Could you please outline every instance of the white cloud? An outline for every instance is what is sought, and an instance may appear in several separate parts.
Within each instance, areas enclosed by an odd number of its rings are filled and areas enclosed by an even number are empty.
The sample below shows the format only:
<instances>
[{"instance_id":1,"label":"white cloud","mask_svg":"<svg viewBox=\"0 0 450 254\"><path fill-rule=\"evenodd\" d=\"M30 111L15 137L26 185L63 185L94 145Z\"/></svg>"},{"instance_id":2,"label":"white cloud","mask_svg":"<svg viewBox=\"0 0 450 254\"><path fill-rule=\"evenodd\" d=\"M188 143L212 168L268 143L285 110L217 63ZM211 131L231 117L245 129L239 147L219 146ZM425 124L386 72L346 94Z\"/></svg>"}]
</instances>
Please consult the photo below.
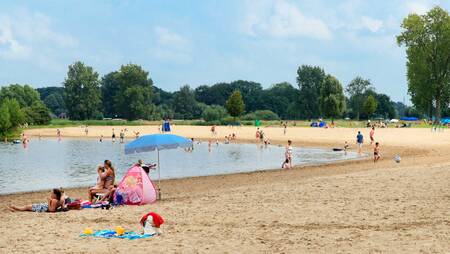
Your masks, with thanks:
<instances>
[{"instance_id":1,"label":"white cloud","mask_svg":"<svg viewBox=\"0 0 450 254\"><path fill-rule=\"evenodd\" d=\"M410 13L415 13L420 15L424 14L429 11L432 7L439 4L439 1L431 1L424 0L420 1L408 1L406 4L406 8L409 14Z\"/></svg>"},{"instance_id":2,"label":"white cloud","mask_svg":"<svg viewBox=\"0 0 450 254\"><path fill-rule=\"evenodd\" d=\"M290 3L284 0L280 0L272 2L251 2L248 6L247 14L242 27L244 32L245 33L252 36L268 36L277 38L308 37L316 39L325 40L330 39L332 35L327 25L321 19L313 17L305 16L296 5Z\"/></svg>"},{"instance_id":3,"label":"white cloud","mask_svg":"<svg viewBox=\"0 0 450 254\"><path fill-rule=\"evenodd\" d=\"M0 57L8 59L22 59L27 57L30 53L31 49L26 46L22 45L14 38L11 27L9 19L2 17L0 20Z\"/></svg>"},{"instance_id":4,"label":"white cloud","mask_svg":"<svg viewBox=\"0 0 450 254\"><path fill-rule=\"evenodd\" d=\"M361 24L360 22L361 27L369 30L374 33L379 31L382 27L383 25L383 21L365 16L362 16L361 19Z\"/></svg>"},{"instance_id":5,"label":"white cloud","mask_svg":"<svg viewBox=\"0 0 450 254\"><path fill-rule=\"evenodd\" d=\"M51 19L46 15L36 12L31 13L23 9L22 11L10 13L0 13L0 58L20 60L33 59L40 61L49 62L48 55L42 53L52 51L54 47L65 48L73 48L78 45L78 41L70 35L55 31L52 26Z\"/></svg>"},{"instance_id":6,"label":"white cloud","mask_svg":"<svg viewBox=\"0 0 450 254\"><path fill-rule=\"evenodd\" d=\"M189 40L181 35L169 30L169 29L160 26L156 26L154 30L155 34L155 46L152 51L155 56L160 59L179 63L187 63L191 61L191 44Z\"/></svg>"}]
</instances>

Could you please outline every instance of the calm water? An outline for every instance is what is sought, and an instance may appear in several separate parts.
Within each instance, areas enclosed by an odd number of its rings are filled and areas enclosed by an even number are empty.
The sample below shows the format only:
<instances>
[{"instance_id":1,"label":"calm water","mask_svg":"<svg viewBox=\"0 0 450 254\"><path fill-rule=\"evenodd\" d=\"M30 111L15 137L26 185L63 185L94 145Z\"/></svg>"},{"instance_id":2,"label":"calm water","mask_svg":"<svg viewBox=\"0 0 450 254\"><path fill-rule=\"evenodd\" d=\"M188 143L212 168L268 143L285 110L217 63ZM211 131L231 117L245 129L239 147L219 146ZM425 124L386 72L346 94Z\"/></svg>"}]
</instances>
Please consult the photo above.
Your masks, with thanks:
<instances>
[{"instance_id":1,"label":"calm water","mask_svg":"<svg viewBox=\"0 0 450 254\"><path fill-rule=\"evenodd\" d=\"M101 144L98 140L78 139L64 139L60 141L53 139L43 139L41 140L32 140L25 149L22 145L0 143L0 194L47 189L58 187L75 187L95 185L97 176L96 167L106 159L110 159L117 170L116 181L120 181L125 171L140 158L147 162L156 162L158 153L152 152L129 155L124 155L124 145L117 142L105 141ZM284 147L272 146L261 148L255 144L213 144L210 152L206 142L195 144L194 152L186 152L180 149L160 151L161 167L161 178L165 179L222 174L280 168L284 158ZM358 158L356 153L348 153L346 157L343 152L326 151L321 149L295 148L293 161L295 165L323 163L339 160ZM154 171L151 176L153 180L157 179Z\"/></svg>"}]
</instances>

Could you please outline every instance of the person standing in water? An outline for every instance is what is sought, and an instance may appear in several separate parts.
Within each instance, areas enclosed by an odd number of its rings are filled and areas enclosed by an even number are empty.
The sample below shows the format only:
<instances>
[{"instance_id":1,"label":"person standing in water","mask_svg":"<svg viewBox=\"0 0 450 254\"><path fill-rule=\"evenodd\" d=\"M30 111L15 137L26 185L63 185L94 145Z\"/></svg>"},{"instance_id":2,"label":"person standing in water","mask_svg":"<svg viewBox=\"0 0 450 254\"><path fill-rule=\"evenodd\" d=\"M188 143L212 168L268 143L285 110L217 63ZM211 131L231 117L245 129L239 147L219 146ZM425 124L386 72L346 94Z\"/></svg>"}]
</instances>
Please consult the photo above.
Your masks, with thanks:
<instances>
[{"instance_id":1,"label":"person standing in water","mask_svg":"<svg viewBox=\"0 0 450 254\"><path fill-rule=\"evenodd\" d=\"M288 145L286 146L285 157L285 161L283 162L282 167L283 168L291 169L292 167L292 159L293 149L291 145L292 145L292 141L290 140L288 140Z\"/></svg>"},{"instance_id":2,"label":"person standing in water","mask_svg":"<svg viewBox=\"0 0 450 254\"><path fill-rule=\"evenodd\" d=\"M373 125L371 129L369 136L370 135L371 144L370 142L371 146L374 142L374 138L375 128Z\"/></svg>"},{"instance_id":3,"label":"person standing in water","mask_svg":"<svg viewBox=\"0 0 450 254\"><path fill-rule=\"evenodd\" d=\"M124 143L124 140L125 134L123 130L121 130L119 136L120 134L120 143Z\"/></svg>"},{"instance_id":4,"label":"person standing in water","mask_svg":"<svg viewBox=\"0 0 450 254\"><path fill-rule=\"evenodd\" d=\"M103 142L103 135L101 135L99 141L99 142Z\"/></svg>"},{"instance_id":5,"label":"person standing in water","mask_svg":"<svg viewBox=\"0 0 450 254\"><path fill-rule=\"evenodd\" d=\"M56 133L57 132L58 141L62 140L61 139L61 133L60 129L57 129Z\"/></svg>"},{"instance_id":6,"label":"person standing in water","mask_svg":"<svg viewBox=\"0 0 450 254\"><path fill-rule=\"evenodd\" d=\"M113 144L115 141L115 136L116 138L115 132L113 127L112 132L112 140Z\"/></svg>"},{"instance_id":7,"label":"person standing in water","mask_svg":"<svg viewBox=\"0 0 450 254\"><path fill-rule=\"evenodd\" d=\"M358 133L356 137L356 141L358 148L358 154L360 155L362 151L362 148L364 140L363 136L359 130Z\"/></svg>"},{"instance_id":8,"label":"person standing in water","mask_svg":"<svg viewBox=\"0 0 450 254\"><path fill-rule=\"evenodd\" d=\"M377 142L375 143L374 152L374 163L376 163L381 157L380 153L380 149L379 142Z\"/></svg>"}]
</instances>

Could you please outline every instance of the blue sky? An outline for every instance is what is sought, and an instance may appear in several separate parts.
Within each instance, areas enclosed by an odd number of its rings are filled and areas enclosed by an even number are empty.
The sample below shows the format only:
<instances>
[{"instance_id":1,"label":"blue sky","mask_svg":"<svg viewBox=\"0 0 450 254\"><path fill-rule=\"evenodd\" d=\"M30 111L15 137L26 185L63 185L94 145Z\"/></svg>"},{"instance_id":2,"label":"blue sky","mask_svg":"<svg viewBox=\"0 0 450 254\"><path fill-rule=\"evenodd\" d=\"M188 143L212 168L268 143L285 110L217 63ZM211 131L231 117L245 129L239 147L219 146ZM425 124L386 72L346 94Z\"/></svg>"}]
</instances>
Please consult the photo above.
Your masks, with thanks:
<instances>
[{"instance_id":1,"label":"blue sky","mask_svg":"<svg viewBox=\"0 0 450 254\"><path fill-rule=\"evenodd\" d=\"M344 86L357 75L371 79L377 91L386 93L398 101L408 100L404 49L397 46L395 37L400 31L401 20L410 12L422 14L437 4L449 10L450 1L420 0L403 1L335 0L300 1L281 0L273 1L259 0L185 1L179 0L143 1L58 1L0 1L0 86L14 83L29 84L34 87L60 86L66 75L68 65L79 60L91 66L102 75L119 68L121 64L134 63L141 65L148 71L156 86L173 92L186 83L194 87L201 85L243 79L259 82L266 88L275 83L287 81L295 85L296 71L301 64L319 65L342 82Z\"/></svg>"}]
</instances>

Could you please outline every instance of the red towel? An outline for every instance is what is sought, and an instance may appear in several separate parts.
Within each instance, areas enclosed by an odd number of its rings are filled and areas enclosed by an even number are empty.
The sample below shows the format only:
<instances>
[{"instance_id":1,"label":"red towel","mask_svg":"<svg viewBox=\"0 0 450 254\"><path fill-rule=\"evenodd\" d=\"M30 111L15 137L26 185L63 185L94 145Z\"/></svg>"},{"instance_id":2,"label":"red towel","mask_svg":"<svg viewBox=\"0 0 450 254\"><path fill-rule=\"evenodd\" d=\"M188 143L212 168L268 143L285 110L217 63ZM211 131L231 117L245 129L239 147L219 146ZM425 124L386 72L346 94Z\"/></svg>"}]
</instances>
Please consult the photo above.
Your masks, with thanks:
<instances>
[{"instance_id":1,"label":"red towel","mask_svg":"<svg viewBox=\"0 0 450 254\"><path fill-rule=\"evenodd\" d=\"M152 216L153 220L153 224L158 228L164 223L164 219L159 214L152 212L150 212L142 217L140 222L143 227L144 225L144 224L149 216Z\"/></svg>"}]
</instances>

